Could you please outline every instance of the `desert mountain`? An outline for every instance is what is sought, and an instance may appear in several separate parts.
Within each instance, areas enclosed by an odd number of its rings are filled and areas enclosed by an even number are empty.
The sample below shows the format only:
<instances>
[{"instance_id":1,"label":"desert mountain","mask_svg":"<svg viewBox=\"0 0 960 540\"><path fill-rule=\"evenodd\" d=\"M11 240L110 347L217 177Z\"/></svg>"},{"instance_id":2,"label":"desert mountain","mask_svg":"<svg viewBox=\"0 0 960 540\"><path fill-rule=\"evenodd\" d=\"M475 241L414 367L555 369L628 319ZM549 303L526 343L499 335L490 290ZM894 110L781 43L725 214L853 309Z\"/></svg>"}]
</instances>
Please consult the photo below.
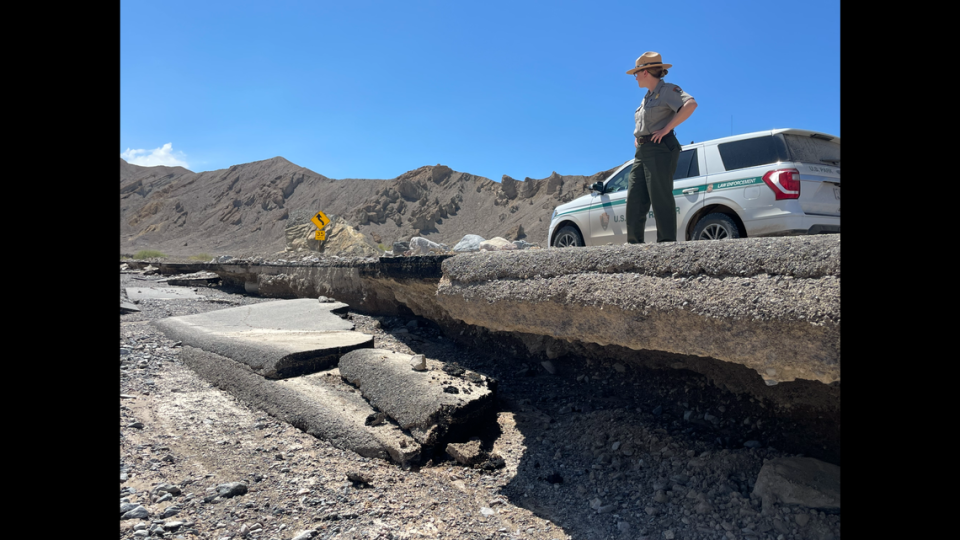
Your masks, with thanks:
<instances>
[{"instance_id":1,"label":"desert mountain","mask_svg":"<svg viewBox=\"0 0 960 540\"><path fill-rule=\"evenodd\" d=\"M279 157L197 174L181 167L143 167L120 161L120 253L133 253L142 249L156 249L173 256L186 256L203 253L218 255L276 254L286 247L285 228L304 223L319 210L361 232L373 245L382 244L389 250L394 241L420 236L451 247L467 234L525 240L545 246L552 208L586 193L584 186L610 173L609 169L590 176L552 174L544 179L516 180L505 175L500 182L456 171L442 165L420 167L391 180L331 179Z\"/></svg>"}]
</instances>

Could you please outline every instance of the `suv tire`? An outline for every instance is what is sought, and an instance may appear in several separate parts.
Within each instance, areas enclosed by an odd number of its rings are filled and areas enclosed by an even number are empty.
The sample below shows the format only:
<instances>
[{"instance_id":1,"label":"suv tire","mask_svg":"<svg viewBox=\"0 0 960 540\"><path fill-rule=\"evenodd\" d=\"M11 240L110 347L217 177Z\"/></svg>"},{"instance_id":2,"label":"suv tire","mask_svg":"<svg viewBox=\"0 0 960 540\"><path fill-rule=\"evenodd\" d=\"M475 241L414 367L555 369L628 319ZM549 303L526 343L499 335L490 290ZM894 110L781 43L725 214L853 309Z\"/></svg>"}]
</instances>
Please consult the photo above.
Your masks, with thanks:
<instances>
[{"instance_id":1,"label":"suv tire","mask_svg":"<svg viewBox=\"0 0 960 540\"><path fill-rule=\"evenodd\" d=\"M574 226L566 225L560 229L554 238L553 247L557 248L570 247L582 247L585 245L582 237L579 231Z\"/></svg>"},{"instance_id":2,"label":"suv tire","mask_svg":"<svg viewBox=\"0 0 960 540\"><path fill-rule=\"evenodd\" d=\"M740 233L736 224L729 216L719 213L711 213L700 219L695 228L692 236L692 240L712 240L733 239L740 238Z\"/></svg>"}]
</instances>

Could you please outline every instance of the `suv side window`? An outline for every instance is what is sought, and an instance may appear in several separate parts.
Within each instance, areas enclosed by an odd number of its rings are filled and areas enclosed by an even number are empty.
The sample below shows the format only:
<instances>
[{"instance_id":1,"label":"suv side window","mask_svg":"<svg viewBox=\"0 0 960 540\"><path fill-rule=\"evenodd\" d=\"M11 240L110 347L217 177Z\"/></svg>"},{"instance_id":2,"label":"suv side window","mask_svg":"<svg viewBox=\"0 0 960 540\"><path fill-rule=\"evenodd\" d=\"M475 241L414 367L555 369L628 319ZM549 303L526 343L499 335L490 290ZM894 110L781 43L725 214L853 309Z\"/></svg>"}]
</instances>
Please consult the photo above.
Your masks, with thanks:
<instances>
[{"instance_id":1,"label":"suv side window","mask_svg":"<svg viewBox=\"0 0 960 540\"><path fill-rule=\"evenodd\" d=\"M604 193L613 193L626 190L628 186L629 175L632 169L632 165L626 167L605 185Z\"/></svg>"},{"instance_id":2,"label":"suv side window","mask_svg":"<svg viewBox=\"0 0 960 540\"><path fill-rule=\"evenodd\" d=\"M789 157L785 143L779 136L765 136L719 144L718 149L726 171L775 163L781 161L788 161Z\"/></svg>"},{"instance_id":3,"label":"suv side window","mask_svg":"<svg viewBox=\"0 0 960 540\"><path fill-rule=\"evenodd\" d=\"M691 177L700 176L699 171L699 164L697 156L697 148L684 151L679 155L677 168L673 179L676 180Z\"/></svg>"}]
</instances>

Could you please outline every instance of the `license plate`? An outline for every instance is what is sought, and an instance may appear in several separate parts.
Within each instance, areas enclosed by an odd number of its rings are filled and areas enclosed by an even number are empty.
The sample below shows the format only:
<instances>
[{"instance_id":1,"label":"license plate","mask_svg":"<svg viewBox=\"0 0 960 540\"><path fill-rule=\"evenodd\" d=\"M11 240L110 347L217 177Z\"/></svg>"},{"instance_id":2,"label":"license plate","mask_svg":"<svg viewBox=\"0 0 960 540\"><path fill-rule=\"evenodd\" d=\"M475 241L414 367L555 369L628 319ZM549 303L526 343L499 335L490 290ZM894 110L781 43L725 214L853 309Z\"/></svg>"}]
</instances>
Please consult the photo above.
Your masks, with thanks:
<instances>
[{"instance_id":1,"label":"license plate","mask_svg":"<svg viewBox=\"0 0 960 540\"><path fill-rule=\"evenodd\" d=\"M833 189L835 196L837 200L840 200L840 187L834 187Z\"/></svg>"}]
</instances>

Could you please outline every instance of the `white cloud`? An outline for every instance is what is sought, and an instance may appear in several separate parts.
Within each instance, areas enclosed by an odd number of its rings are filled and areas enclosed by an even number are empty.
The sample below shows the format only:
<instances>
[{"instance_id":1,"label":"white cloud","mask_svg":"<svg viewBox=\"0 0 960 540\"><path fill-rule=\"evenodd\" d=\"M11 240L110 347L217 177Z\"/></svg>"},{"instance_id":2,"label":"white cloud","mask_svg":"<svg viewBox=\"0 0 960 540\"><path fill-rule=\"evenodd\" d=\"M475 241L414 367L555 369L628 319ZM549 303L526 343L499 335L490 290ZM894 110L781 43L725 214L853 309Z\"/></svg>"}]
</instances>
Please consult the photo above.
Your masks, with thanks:
<instances>
[{"instance_id":1,"label":"white cloud","mask_svg":"<svg viewBox=\"0 0 960 540\"><path fill-rule=\"evenodd\" d=\"M176 152L172 151L172 143L166 143L162 147L151 150L139 149L128 149L121 153L121 158L132 164L142 166L177 166L190 168L185 160L186 156L183 152L179 151Z\"/></svg>"}]
</instances>

